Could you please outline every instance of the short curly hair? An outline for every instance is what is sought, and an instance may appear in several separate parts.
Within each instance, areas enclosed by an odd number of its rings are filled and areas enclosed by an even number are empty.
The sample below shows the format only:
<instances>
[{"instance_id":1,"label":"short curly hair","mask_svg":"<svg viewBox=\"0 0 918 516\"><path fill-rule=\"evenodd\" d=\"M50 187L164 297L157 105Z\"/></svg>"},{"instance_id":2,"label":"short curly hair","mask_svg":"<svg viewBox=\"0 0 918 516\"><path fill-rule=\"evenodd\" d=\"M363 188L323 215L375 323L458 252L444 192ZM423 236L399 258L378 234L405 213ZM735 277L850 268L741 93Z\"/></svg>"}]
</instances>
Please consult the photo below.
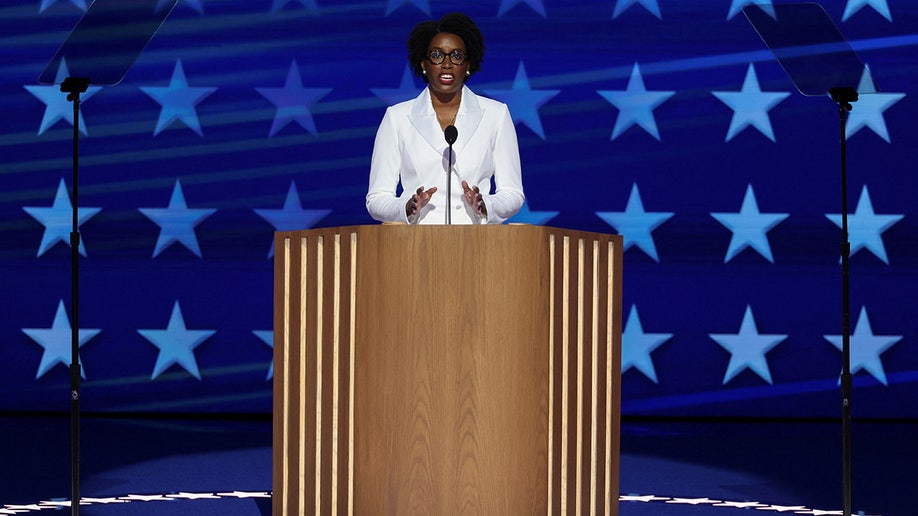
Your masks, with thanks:
<instances>
[{"instance_id":1,"label":"short curly hair","mask_svg":"<svg viewBox=\"0 0 918 516\"><path fill-rule=\"evenodd\" d=\"M427 58L428 47L433 38L439 33L447 33L454 34L462 39L466 47L466 55L468 62L468 73L473 74L480 70L485 51L484 38L478 27L470 17L462 13L450 13L445 15L438 21L431 20L418 23L411 32L407 41L408 59L415 75L428 80L423 76L421 62Z\"/></svg>"}]
</instances>

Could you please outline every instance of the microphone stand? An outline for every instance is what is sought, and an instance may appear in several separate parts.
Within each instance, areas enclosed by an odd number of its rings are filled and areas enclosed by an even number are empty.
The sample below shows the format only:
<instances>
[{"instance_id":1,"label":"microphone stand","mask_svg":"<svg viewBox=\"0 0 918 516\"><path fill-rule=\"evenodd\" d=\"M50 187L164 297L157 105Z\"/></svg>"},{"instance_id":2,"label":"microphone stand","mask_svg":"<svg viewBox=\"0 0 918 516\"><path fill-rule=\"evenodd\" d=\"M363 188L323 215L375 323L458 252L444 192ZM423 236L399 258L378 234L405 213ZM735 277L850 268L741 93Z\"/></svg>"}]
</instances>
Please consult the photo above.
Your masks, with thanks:
<instances>
[{"instance_id":1,"label":"microphone stand","mask_svg":"<svg viewBox=\"0 0 918 516\"><path fill-rule=\"evenodd\" d=\"M449 125L444 132L445 139L448 144L448 155L447 180L447 203L446 224L451 226L451 195L452 173L453 151L452 146L458 136L458 131L454 125Z\"/></svg>"}]
</instances>

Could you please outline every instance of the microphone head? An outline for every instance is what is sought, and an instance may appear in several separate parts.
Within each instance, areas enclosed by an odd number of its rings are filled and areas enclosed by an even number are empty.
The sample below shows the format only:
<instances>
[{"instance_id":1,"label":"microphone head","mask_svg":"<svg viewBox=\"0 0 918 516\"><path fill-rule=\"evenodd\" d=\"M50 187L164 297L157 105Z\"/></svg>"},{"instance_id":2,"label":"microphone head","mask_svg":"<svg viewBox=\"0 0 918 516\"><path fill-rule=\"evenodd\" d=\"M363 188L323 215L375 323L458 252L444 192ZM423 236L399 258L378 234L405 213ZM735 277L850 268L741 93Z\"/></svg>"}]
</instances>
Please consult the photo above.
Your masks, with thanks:
<instances>
[{"instance_id":1,"label":"microphone head","mask_svg":"<svg viewBox=\"0 0 918 516\"><path fill-rule=\"evenodd\" d=\"M458 132L457 128L453 125L449 125L445 130L445 139L448 144L451 145L455 142L458 136Z\"/></svg>"}]
</instances>

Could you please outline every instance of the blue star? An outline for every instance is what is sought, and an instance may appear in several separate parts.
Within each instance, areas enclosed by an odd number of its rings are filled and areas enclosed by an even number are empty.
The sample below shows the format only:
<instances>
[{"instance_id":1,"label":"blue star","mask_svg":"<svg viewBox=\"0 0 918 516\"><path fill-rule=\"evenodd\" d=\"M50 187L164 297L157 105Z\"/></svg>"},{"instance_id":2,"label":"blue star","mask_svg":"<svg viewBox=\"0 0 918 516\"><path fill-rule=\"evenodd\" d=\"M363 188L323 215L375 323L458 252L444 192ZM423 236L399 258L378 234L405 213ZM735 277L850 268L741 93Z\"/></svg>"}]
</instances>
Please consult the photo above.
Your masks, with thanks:
<instances>
[{"instance_id":1,"label":"blue star","mask_svg":"<svg viewBox=\"0 0 918 516\"><path fill-rule=\"evenodd\" d=\"M308 229L331 212L333 210L303 210L295 182L291 182L283 209L254 209L256 213L271 224L278 231L290 231ZM274 253L273 241L268 257L272 257Z\"/></svg>"},{"instance_id":2,"label":"blue star","mask_svg":"<svg viewBox=\"0 0 918 516\"><path fill-rule=\"evenodd\" d=\"M315 0L299 0L303 7L304 7L311 12L318 12L318 7ZM273 0L271 12L275 12L281 9L293 0Z\"/></svg>"},{"instance_id":3,"label":"blue star","mask_svg":"<svg viewBox=\"0 0 918 516\"><path fill-rule=\"evenodd\" d=\"M500 16L504 14L517 4L524 3L528 5L542 16L547 18L547 16L542 0L501 0L501 3L499 7L498 16Z\"/></svg>"},{"instance_id":4,"label":"blue star","mask_svg":"<svg viewBox=\"0 0 918 516\"><path fill-rule=\"evenodd\" d=\"M752 185L749 184L739 213L711 213L711 215L733 233L724 263L728 262L741 251L748 247L751 247L773 264L774 261L767 236L768 231L790 215L786 213L760 213L757 204Z\"/></svg>"},{"instance_id":5,"label":"blue star","mask_svg":"<svg viewBox=\"0 0 918 516\"><path fill-rule=\"evenodd\" d=\"M254 330L253 334L266 344L273 349L273 330ZM267 374L266 380L269 380L273 378L274 368L273 358Z\"/></svg>"},{"instance_id":6,"label":"blue star","mask_svg":"<svg viewBox=\"0 0 918 516\"><path fill-rule=\"evenodd\" d=\"M310 109L311 105L332 91L330 88L304 88L299 70L295 59L289 68L284 87L280 88L256 88L256 90L274 104L277 110L269 133L269 137L274 135L289 123L294 121L315 136L317 131Z\"/></svg>"},{"instance_id":7,"label":"blue star","mask_svg":"<svg viewBox=\"0 0 918 516\"><path fill-rule=\"evenodd\" d=\"M63 364L69 368L72 363L72 328L62 299L60 301L51 328L45 329L21 329L24 333L44 349L39 367L36 374L36 380L57 364ZM82 347L89 340L100 333L101 329L78 329L78 347ZM78 359L82 377L85 378L81 359Z\"/></svg>"},{"instance_id":8,"label":"blue star","mask_svg":"<svg viewBox=\"0 0 918 516\"><path fill-rule=\"evenodd\" d=\"M858 90L860 92L872 92L864 95L859 95L857 102L853 104L853 109L847 116L845 131L847 141L862 128L868 127L887 142L891 142L883 114L886 110L905 97L906 93L873 93L876 91L870 75L869 68L865 67Z\"/></svg>"},{"instance_id":9,"label":"blue star","mask_svg":"<svg viewBox=\"0 0 918 516\"><path fill-rule=\"evenodd\" d=\"M387 9L385 15L389 15L401 6L409 3L414 5L423 12L429 16L431 13L428 0L388 0Z\"/></svg>"},{"instance_id":10,"label":"blue star","mask_svg":"<svg viewBox=\"0 0 918 516\"><path fill-rule=\"evenodd\" d=\"M202 0L158 0L157 7L156 5L155 11L158 12L165 6L170 5L176 5L179 1L183 2L200 14L203 14L203 9Z\"/></svg>"},{"instance_id":11,"label":"blue star","mask_svg":"<svg viewBox=\"0 0 918 516\"><path fill-rule=\"evenodd\" d=\"M507 104L513 119L524 124L544 140L545 136L538 112L539 108L549 100L558 94L561 90L532 90L522 61L521 60L511 90L486 90L485 93Z\"/></svg>"},{"instance_id":12,"label":"blue star","mask_svg":"<svg viewBox=\"0 0 918 516\"><path fill-rule=\"evenodd\" d=\"M72 128L74 120L73 104L67 100L67 94L61 92L59 86L70 74L65 59L62 59L55 80L55 86L40 86L24 85L25 89L44 103L46 107L38 133L39 136L60 120L65 120ZM91 85L80 97L81 104L103 88ZM87 133L83 114L81 110L79 122L79 131L83 134Z\"/></svg>"},{"instance_id":13,"label":"blue star","mask_svg":"<svg viewBox=\"0 0 918 516\"><path fill-rule=\"evenodd\" d=\"M213 93L218 88L212 87L189 87L187 81L180 58L176 63L169 85L165 87L141 87L140 89L163 106L153 135L156 136L174 121L179 120L199 135L203 135L195 108L197 104Z\"/></svg>"},{"instance_id":14,"label":"blue star","mask_svg":"<svg viewBox=\"0 0 918 516\"><path fill-rule=\"evenodd\" d=\"M736 14L740 13L745 6L750 5L755 5L768 13L773 17L775 17L773 5L771 0L732 0L730 8L727 17L728 20L732 19Z\"/></svg>"},{"instance_id":15,"label":"blue star","mask_svg":"<svg viewBox=\"0 0 918 516\"><path fill-rule=\"evenodd\" d=\"M647 9L651 13L655 15L658 19L662 19L661 12L657 0L617 0L613 15L613 19L618 17L623 12L634 5L640 5Z\"/></svg>"},{"instance_id":16,"label":"blue star","mask_svg":"<svg viewBox=\"0 0 918 516\"><path fill-rule=\"evenodd\" d=\"M729 352L731 356L723 382L725 384L746 368L750 369L770 384L773 383L765 355L770 350L786 339L787 335L765 334L759 334L753 316L751 307L747 305L739 332L735 334L710 334L708 336Z\"/></svg>"},{"instance_id":17,"label":"blue star","mask_svg":"<svg viewBox=\"0 0 918 516\"><path fill-rule=\"evenodd\" d=\"M768 114L769 110L789 96L789 92L762 92L757 77L753 64L749 64L741 91L737 92L712 92L712 94L731 108L734 112L725 142L728 141L751 124L774 143L775 138Z\"/></svg>"},{"instance_id":18,"label":"blue star","mask_svg":"<svg viewBox=\"0 0 918 516\"><path fill-rule=\"evenodd\" d=\"M849 336L850 350L850 370L853 375L862 370L869 372L874 378L884 385L889 385L880 357L882 353L902 339L903 335L893 336L882 336L874 335L868 318L866 307L862 307L853 333ZM841 351L843 346L842 335L824 335L826 339Z\"/></svg>"},{"instance_id":19,"label":"blue star","mask_svg":"<svg viewBox=\"0 0 918 516\"><path fill-rule=\"evenodd\" d=\"M46 227L37 255L39 257L58 242L63 242L70 246L70 235L73 229L72 224L72 214L73 206L65 182L61 178L53 203L51 207L24 207L22 209ZM77 207L78 227L99 212L102 208L91 208ZM81 255L86 256L84 239L80 238L78 250Z\"/></svg>"},{"instance_id":20,"label":"blue star","mask_svg":"<svg viewBox=\"0 0 918 516\"><path fill-rule=\"evenodd\" d=\"M617 108L620 112L615 124L611 138L613 140L632 125L637 124L659 141L660 137L653 114L655 108L676 93L672 91L650 91L646 90L640 71L638 63L635 63L632 70L626 90L613 90L597 91L600 95Z\"/></svg>"},{"instance_id":21,"label":"blue star","mask_svg":"<svg viewBox=\"0 0 918 516\"><path fill-rule=\"evenodd\" d=\"M59 0L42 0L42 2L39 9L39 13L43 13L46 9L58 1ZM87 11L87 6L85 0L70 0L71 3L83 11Z\"/></svg>"},{"instance_id":22,"label":"blue star","mask_svg":"<svg viewBox=\"0 0 918 516\"><path fill-rule=\"evenodd\" d=\"M399 87L392 89L383 89L381 88L371 89L372 93L384 101L389 106L415 98L418 94L420 88L414 84L413 73L410 66L406 65L404 69Z\"/></svg>"},{"instance_id":23,"label":"blue star","mask_svg":"<svg viewBox=\"0 0 918 516\"><path fill-rule=\"evenodd\" d=\"M137 330L141 335L158 348L159 352L151 379L155 379L167 369L173 365L178 364L200 381L201 377L193 350L199 345L214 334L216 330L188 330L182 315L179 303L177 300L173 308L167 328L163 330L141 329Z\"/></svg>"},{"instance_id":24,"label":"blue star","mask_svg":"<svg viewBox=\"0 0 918 516\"><path fill-rule=\"evenodd\" d=\"M864 7L869 5L871 7L889 21L892 22L891 14L886 0L848 0L846 6L844 13L842 17L842 21L847 21L848 18L859 11Z\"/></svg>"},{"instance_id":25,"label":"blue star","mask_svg":"<svg viewBox=\"0 0 918 516\"><path fill-rule=\"evenodd\" d=\"M659 260L651 232L674 215L672 212L645 212L636 182L633 186L624 212L596 212L597 215L614 228L624 237L624 252L635 244L658 263Z\"/></svg>"},{"instance_id":26,"label":"blue star","mask_svg":"<svg viewBox=\"0 0 918 516\"><path fill-rule=\"evenodd\" d=\"M860 250L866 248L885 263L889 264L882 238L882 233L903 218L903 214L885 215L878 215L874 212L866 184L863 188L854 214L849 214L848 218L849 222L848 229L851 246L851 257ZM825 214L840 229L842 225L841 214Z\"/></svg>"},{"instance_id":27,"label":"blue star","mask_svg":"<svg viewBox=\"0 0 918 516\"><path fill-rule=\"evenodd\" d=\"M625 328L622 334L622 357L621 370L622 374L634 367L655 383L659 383L650 353L671 338L674 334L652 333L644 333L636 306L632 306Z\"/></svg>"},{"instance_id":28,"label":"blue star","mask_svg":"<svg viewBox=\"0 0 918 516\"><path fill-rule=\"evenodd\" d=\"M520 210L512 217L507 222L512 223L538 225L543 225L558 215L559 211L530 211L528 201L525 200Z\"/></svg>"},{"instance_id":29,"label":"blue star","mask_svg":"<svg viewBox=\"0 0 918 516\"><path fill-rule=\"evenodd\" d=\"M160 226L161 230L153 254L154 258L175 242L179 242L201 259L201 253L194 230L199 223L214 213L217 209L188 209L179 180L177 180L173 189L168 208L139 208L139 211Z\"/></svg>"}]
</instances>

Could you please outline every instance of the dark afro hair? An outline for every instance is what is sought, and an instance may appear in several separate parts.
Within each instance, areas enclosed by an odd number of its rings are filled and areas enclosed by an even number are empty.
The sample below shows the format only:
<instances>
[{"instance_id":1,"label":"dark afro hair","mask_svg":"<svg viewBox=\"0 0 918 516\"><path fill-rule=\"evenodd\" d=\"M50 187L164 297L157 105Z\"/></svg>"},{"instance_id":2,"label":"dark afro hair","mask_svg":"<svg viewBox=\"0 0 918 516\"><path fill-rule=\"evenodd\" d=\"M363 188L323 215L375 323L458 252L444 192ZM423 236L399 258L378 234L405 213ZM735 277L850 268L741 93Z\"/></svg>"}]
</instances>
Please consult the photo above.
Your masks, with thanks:
<instances>
[{"instance_id":1,"label":"dark afro hair","mask_svg":"<svg viewBox=\"0 0 918 516\"><path fill-rule=\"evenodd\" d=\"M465 43L469 74L473 74L480 70L485 51L484 40L482 34L472 19L463 13L450 13L445 15L438 21L431 20L418 23L411 32L407 41L408 59L416 76L423 77L421 63L426 59L429 45L436 34L440 33L456 34Z\"/></svg>"}]
</instances>

